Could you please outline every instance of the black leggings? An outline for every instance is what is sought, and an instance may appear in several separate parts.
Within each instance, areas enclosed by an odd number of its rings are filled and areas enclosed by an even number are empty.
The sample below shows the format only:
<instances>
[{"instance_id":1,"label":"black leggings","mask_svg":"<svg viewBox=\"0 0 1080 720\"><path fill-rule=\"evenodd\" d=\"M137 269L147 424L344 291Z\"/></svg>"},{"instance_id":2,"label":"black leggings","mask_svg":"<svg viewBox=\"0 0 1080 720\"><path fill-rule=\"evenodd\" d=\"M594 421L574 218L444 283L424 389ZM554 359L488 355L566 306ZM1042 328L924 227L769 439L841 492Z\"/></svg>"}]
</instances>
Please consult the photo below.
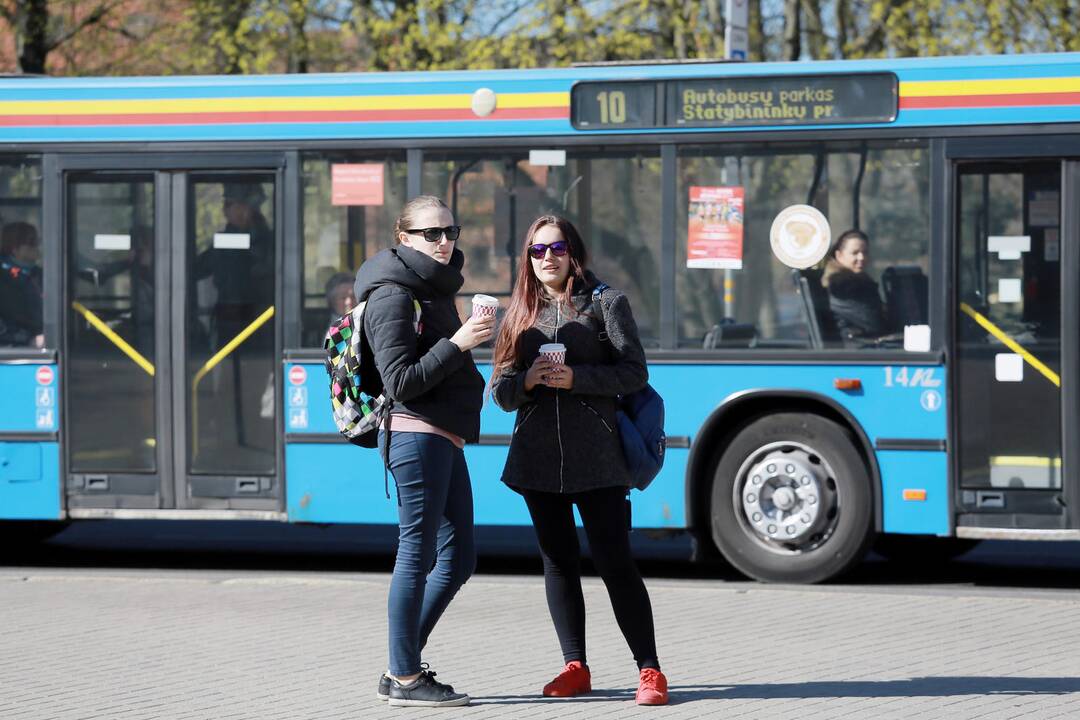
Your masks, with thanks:
<instances>
[{"instance_id":1,"label":"black leggings","mask_svg":"<svg viewBox=\"0 0 1080 720\"><path fill-rule=\"evenodd\" d=\"M585 640L585 610L581 584L580 551L573 513L573 504L578 506L594 562L606 586L618 624L640 669L647 667L659 669L650 599L630 551L628 516L625 505L626 488L612 487L571 494L562 494L527 490L523 492L535 529L544 565L546 596L565 662L578 661L586 663Z\"/></svg>"}]
</instances>

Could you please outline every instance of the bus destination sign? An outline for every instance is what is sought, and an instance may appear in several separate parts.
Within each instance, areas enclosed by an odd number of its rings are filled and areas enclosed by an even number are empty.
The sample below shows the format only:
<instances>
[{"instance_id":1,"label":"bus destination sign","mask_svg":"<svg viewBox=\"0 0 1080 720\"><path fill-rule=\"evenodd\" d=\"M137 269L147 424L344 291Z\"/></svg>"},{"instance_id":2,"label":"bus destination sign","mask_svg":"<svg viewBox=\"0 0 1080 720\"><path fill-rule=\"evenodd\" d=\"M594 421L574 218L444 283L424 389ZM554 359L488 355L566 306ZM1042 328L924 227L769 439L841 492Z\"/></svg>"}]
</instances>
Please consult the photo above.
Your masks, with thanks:
<instances>
[{"instance_id":1,"label":"bus destination sign","mask_svg":"<svg viewBox=\"0 0 1080 720\"><path fill-rule=\"evenodd\" d=\"M572 118L577 129L623 129L857 124L893 122L896 118L898 103L898 81L893 73L866 73L862 74L834 75L679 79L656 82L586 82L575 85L572 94Z\"/></svg>"}]
</instances>

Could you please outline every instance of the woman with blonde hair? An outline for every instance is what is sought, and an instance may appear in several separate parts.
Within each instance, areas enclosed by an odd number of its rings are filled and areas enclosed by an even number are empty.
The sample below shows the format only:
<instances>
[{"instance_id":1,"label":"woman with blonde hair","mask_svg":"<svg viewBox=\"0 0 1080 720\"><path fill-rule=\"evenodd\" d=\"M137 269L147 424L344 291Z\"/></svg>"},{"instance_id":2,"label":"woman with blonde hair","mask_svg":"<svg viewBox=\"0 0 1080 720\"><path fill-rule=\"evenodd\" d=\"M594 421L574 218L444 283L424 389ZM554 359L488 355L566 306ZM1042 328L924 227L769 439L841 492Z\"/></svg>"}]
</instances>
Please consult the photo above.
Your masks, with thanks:
<instances>
[{"instance_id":1,"label":"woman with blonde hair","mask_svg":"<svg viewBox=\"0 0 1080 720\"><path fill-rule=\"evenodd\" d=\"M357 271L354 296L364 303L363 328L391 405L378 441L394 479L398 494L399 543L388 600L389 668L379 681L378 697L396 706L444 707L468 704L471 698L434 679L435 675L421 660L421 651L440 616L475 568L472 489L463 449L465 442L478 440L484 383L469 351L492 337L495 318L471 317L462 325L454 299L463 282L464 254L455 246L461 231L448 207L438 197L420 196L406 203L395 225L396 246L377 253ZM415 319L415 302L420 306L421 327L418 334Z\"/></svg>"}]
</instances>

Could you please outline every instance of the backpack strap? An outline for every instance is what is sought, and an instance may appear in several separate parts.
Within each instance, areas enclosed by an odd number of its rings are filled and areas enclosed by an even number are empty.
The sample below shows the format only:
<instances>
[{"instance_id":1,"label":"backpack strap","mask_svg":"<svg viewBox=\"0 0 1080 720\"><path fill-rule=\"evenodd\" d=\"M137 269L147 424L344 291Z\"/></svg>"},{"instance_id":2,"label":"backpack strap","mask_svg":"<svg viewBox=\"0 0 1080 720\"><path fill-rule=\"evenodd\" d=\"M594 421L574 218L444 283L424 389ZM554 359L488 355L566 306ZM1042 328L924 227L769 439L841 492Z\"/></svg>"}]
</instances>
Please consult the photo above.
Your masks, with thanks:
<instances>
[{"instance_id":1,"label":"backpack strap","mask_svg":"<svg viewBox=\"0 0 1080 720\"><path fill-rule=\"evenodd\" d=\"M388 487L389 461L389 453L392 433L391 429L392 421L392 410L394 403L392 397L386 396L383 412L383 419L385 434L385 442L382 455L384 467L384 491L386 498L390 499ZM418 339L422 332L421 311L421 304L408 288L399 285L409 296L413 303L414 313L414 328ZM400 506L400 494L397 500ZM359 331L363 333L362 326Z\"/></svg>"},{"instance_id":2,"label":"backpack strap","mask_svg":"<svg viewBox=\"0 0 1080 720\"><path fill-rule=\"evenodd\" d=\"M606 321L602 301L602 293L611 287L605 283L601 282L592 290L592 298L593 312L599 320L601 327L598 335L601 342L605 342L609 339L606 330Z\"/></svg>"}]
</instances>

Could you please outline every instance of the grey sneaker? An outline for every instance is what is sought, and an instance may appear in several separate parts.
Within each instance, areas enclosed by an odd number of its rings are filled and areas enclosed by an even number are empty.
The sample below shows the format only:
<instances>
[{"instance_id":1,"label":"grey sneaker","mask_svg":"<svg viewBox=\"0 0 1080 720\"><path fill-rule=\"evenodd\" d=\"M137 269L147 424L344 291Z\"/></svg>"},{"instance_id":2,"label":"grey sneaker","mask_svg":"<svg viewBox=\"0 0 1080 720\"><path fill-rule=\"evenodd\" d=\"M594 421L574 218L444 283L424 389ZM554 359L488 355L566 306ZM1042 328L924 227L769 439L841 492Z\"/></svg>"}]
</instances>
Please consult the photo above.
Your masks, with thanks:
<instances>
[{"instance_id":1,"label":"grey sneaker","mask_svg":"<svg viewBox=\"0 0 1080 720\"><path fill-rule=\"evenodd\" d=\"M391 679L384 673L380 678L377 691L377 699L381 701L387 701L389 697Z\"/></svg>"},{"instance_id":2,"label":"grey sneaker","mask_svg":"<svg viewBox=\"0 0 1080 720\"><path fill-rule=\"evenodd\" d=\"M414 682L404 685L392 680L390 682L388 705L393 706L436 707L451 707L468 705L471 699L467 694L455 693L450 685L440 683L434 680L435 672L431 671L425 671Z\"/></svg>"}]
</instances>

